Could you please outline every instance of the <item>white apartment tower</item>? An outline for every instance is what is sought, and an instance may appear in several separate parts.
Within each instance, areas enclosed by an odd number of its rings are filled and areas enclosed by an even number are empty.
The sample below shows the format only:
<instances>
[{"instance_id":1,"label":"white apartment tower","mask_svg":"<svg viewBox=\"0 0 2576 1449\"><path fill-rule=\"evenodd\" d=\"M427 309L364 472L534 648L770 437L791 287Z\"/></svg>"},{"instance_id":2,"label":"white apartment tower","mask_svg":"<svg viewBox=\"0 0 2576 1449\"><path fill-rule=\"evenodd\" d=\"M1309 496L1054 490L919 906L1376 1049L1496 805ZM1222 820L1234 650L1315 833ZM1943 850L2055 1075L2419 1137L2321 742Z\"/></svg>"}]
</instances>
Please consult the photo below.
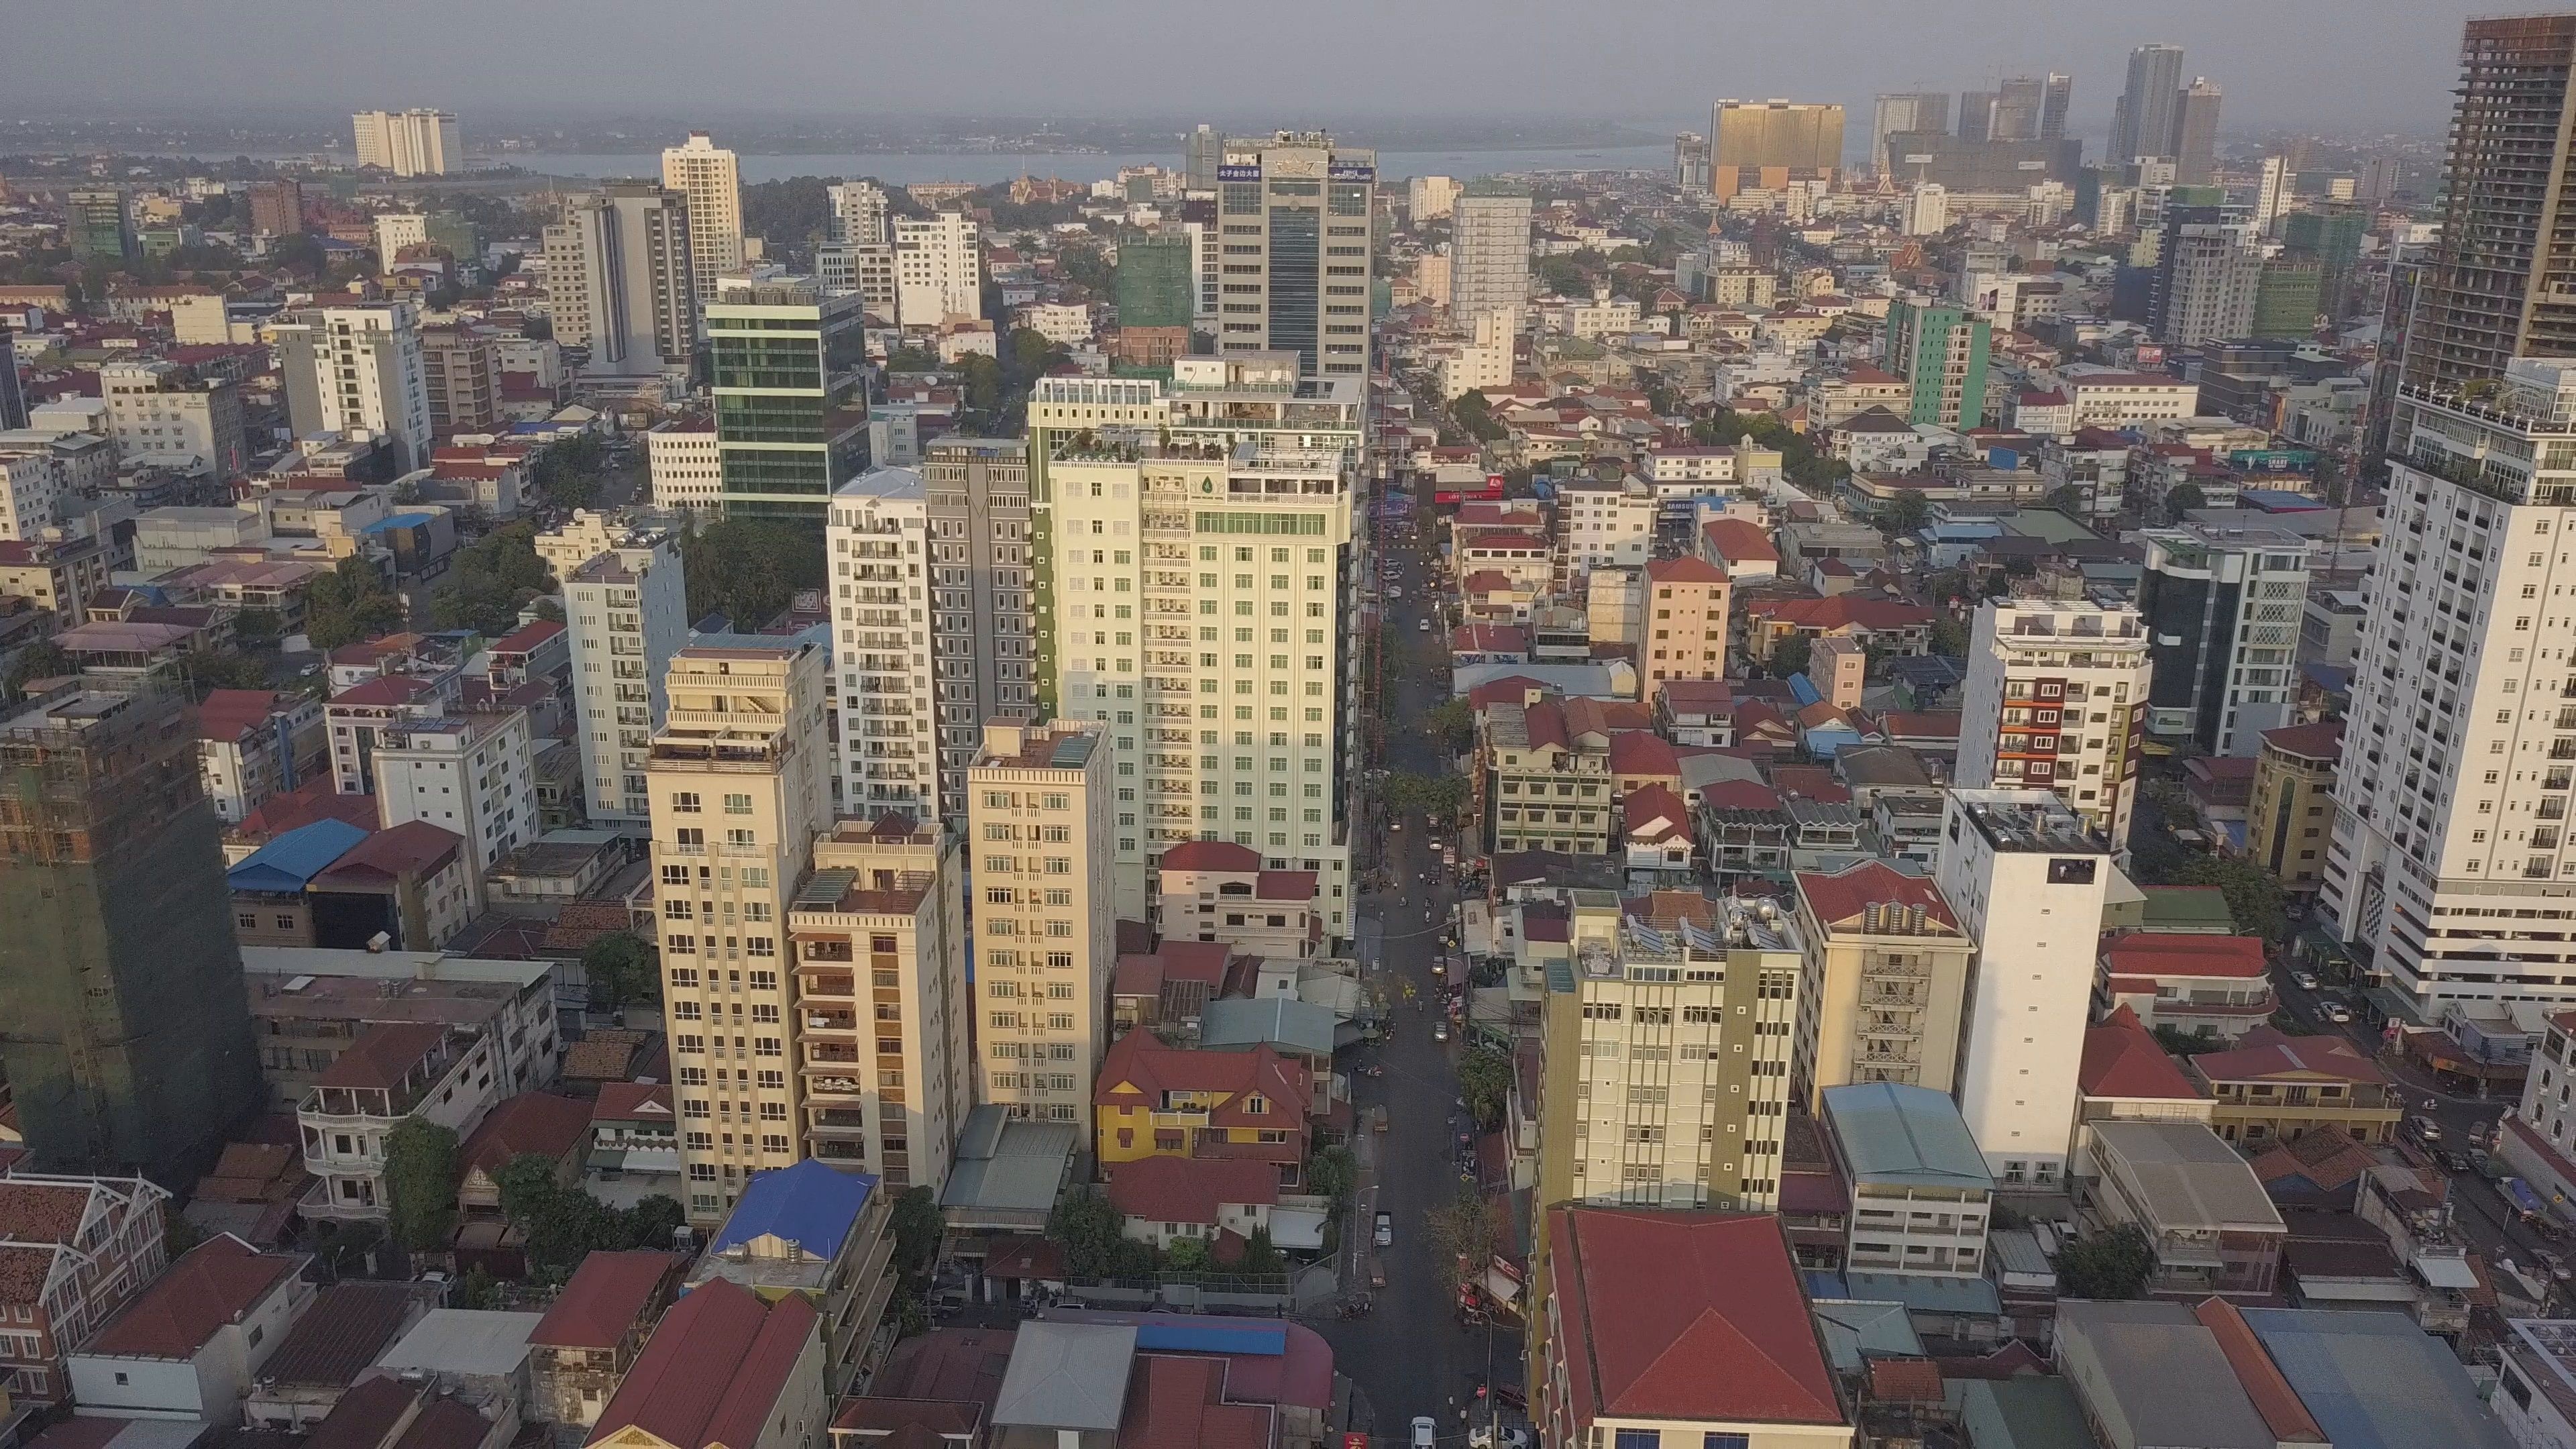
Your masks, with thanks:
<instances>
[{"instance_id":1,"label":"white apartment tower","mask_svg":"<svg viewBox=\"0 0 2576 1449\"><path fill-rule=\"evenodd\" d=\"M2576 965L2564 943L2576 917L2576 853L2567 837L2570 793L2576 779L2576 610L2567 602L2576 586L2576 361L2522 358L2509 361L2499 396L2470 403L2429 387L2400 387L2389 439L2388 543L2368 591L2321 902L2339 935L2429 1022L2451 1001L2576 1002Z\"/></svg>"},{"instance_id":2,"label":"white apartment tower","mask_svg":"<svg viewBox=\"0 0 2576 1449\"><path fill-rule=\"evenodd\" d=\"M719 279L742 274L745 262L738 164L735 152L714 146L709 133L692 131L684 145L662 151L662 186L687 198L689 257L698 301L707 300Z\"/></svg>"},{"instance_id":3,"label":"white apartment tower","mask_svg":"<svg viewBox=\"0 0 2576 1449\"><path fill-rule=\"evenodd\" d=\"M671 656L689 640L689 626L678 535L668 528L640 526L616 532L602 548L566 568L557 554L586 806L593 824L646 823L650 817L648 768L651 739L665 719L664 674ZM565 538L570 530L558 530L547 538Z\"/></svg>"},{"instance_id":4,"label":"white apartment tower","mask_svg":"<svg viewBox=\"0 0 2576 1449\"><path fill-rule=\"evenodd\" d=\"M975 1099L962 844L939 823L896 814L840 821L813 843L813 872L797 892L789 913L797 979L795 1068L802 1087L802 1153L846 1170L878 1172L891 1187L943 1187L957 1134Z\"/></svg>"},{"instance_id":5,"label":"white apartment tower","mask_svg":"<svg viewBox=\"0 0 2576 1449\"><path fill-rule=\"evenodd\" d=\"M1077 1123L1090 1140L1092 1083L1109 1041L1111 990L1117 965L1111 761L1103 726L1095 721L1066 721L1044 726L999 722L986 727L983 747L966 773L967 845L979 895L976 910L982 1053L979 1101L1003 1105L1017 1118Z\"/></svg>"},{"instance_id":6,"label":"white apartment tower","mask_svg":"<svg viewBox=\"0 0 2576 1449\"><path fill-rule=\"evenodd\" d=\"M906 327L935 327L951 316L974 318L982 316L982 276L980 226L962 211L943 211L928 219L898 218L892 222L897 321Z\"/></svg>"},{"instance_id":7,"label":"white apartment tower","mask_svg":"<svg viewBox=\"0 0 2576 1449\"><path fill-rule=\"evenodd\" d=\"M2124 848L2135 804L2152 667L2147 634L2134 607L2027 598L1988 600L1978 611L1969 648L1955 780L1963 788L2052 789L2118 848Z\"/></svg>"},{"instance_id":8,"label":"white apartment tower","mask_svg":"<svg viewBox=\"0 0 2576 1449\"><path fill-rule=\"evenodd\" d=\"M451 174L465 170L465 157L455 115L433 109L413 109L399 112L367 111L352 115L357 165L379 167L399 177Z\"/></svg>"},{"instance_id":9,"label":"white apartment tower","mask_svg":"<svg viewBox=\"0 0 2576 1449\"><path fill-rule=\"evenodd\" d=\"M930 821L940 818L937 740L932 679L927 492L921 473L911 469L878 468L845 483L831 496L826 533L840 719L837 794L840 812L868 819L895 811Z\"/></svg>"},{"instance_id":10,"label":"white apartment tower","mask_svg":"<svg viewBox=\"0 0 2576 1449\"><path fill-rule=\"evenodd\" d=\"M1375 150L1336 147L1328 134L1281 132L1266 140L1228 139L1218 174L1221 268L1218 347L1223 352L1294 351L1307 375L1364 377L1368 374L1372 212L1376 181Z\"/></svg>"},{"instance_id":11,"label":"white apartment tower","mask_svg":"<svg viewBox=\"0 0 2576 1449\"><path fill-rule=\"evenodd\" d=\"M854 180L834 184L826 188L829 207L829 232L826 239L834 243L862 246L880 246L890 243L888 202L885 192L872 181Z\"/></svg>"},{"instance_id":12,"label":"white apartment tower","mask_svg":"<svg viewBox=\"0 0 2576 1449\"><path fill-rule=\"evenodd\" d=\"M674 655L664 678L670 709L652 743L648 781L665 1006L678 1091L687 1215L696 1224L719 1222L754 1172L788 1165L800 1158L804 1094L797 1037L801 1023L786 942L787 908L804 880L829 813L824 646L820 640L711 635Z\"/></svg>"},{"instance_id":13,"label":"white apartment tower","mask_svg":"<svg viewBox=\"0 0 2576 1449\"><path fill-rule=\"evenodd\" d=\"M404 301L369 305L327 307L295 313L273 326L287 391L290 423L297 433L366 431L389 436L396 444L398 471L426 466L433 438L425 368L414 306Z\"/></svg>"},{"instance_id":14,"label":"white apartment tower","mask_svg":"<svg viewBox=\"0 0 2576 1449\"><path fill-rule=\"evenodd\" d=\"M694 225L686 195L648 182L611 182L599 193L573 199L562 221L543 230L549 307L557 343L588 350L585 372L598 375L649 376L689 366L695 343L699 284L692 256Z\"/></svg>"},{"instance_id":15,"label":"white apartment tower","mask_svg":"<svg viewBox=\"0 0 2576 1449\"><path fill-rule=\"evenodd\" d=\"M1533 201L1528 189L1517 184L1487 179L1470 183L1453 204L1450 301L1452 317L1469 321L1490 312L1504 312L1511 318L1507 330L1516 331L1528 305L1530 286L1530 235Z\"/></svg>"},{"instance_id":16,"label":"white apartment tower","mask_svg":"<svg viewBox=\"0 0 2576 1449\"><path fill-rule=\"evenodd\" d=\"M2108 846L2057 795L2044 790L1957 788L1947 796L1934 881L1979 951L1970 986L1957 1091L1961 1112L2000 1187L2061 1188L2076 1111L2077 1079L2089 1014L2103 901L2114 869Z\"/></svg>"}]
</instances>

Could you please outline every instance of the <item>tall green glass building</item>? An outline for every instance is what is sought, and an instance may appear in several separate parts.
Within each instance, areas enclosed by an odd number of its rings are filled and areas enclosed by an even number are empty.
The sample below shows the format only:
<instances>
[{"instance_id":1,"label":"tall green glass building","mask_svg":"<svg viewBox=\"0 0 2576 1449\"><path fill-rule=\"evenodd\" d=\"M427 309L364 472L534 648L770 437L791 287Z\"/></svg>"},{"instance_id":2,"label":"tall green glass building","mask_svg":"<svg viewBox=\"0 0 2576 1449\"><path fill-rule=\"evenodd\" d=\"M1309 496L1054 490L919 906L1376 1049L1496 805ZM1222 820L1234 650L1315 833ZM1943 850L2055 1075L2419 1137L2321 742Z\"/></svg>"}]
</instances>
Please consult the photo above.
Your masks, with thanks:
<instances>
[{"instance_id":1,"label":"tall green glass building","mask_svg":"<svg viewBox=\"0 0 2576 1449\"><path fill-rule=\"evenodd\" d=\"M727 516L764 516L823 522L832 490L866 470L868 457L863 300L855 293L826 296L811 278L794 277L755 281L725 280L705 309L723 510Z\"/></svg>"}]
</instances>

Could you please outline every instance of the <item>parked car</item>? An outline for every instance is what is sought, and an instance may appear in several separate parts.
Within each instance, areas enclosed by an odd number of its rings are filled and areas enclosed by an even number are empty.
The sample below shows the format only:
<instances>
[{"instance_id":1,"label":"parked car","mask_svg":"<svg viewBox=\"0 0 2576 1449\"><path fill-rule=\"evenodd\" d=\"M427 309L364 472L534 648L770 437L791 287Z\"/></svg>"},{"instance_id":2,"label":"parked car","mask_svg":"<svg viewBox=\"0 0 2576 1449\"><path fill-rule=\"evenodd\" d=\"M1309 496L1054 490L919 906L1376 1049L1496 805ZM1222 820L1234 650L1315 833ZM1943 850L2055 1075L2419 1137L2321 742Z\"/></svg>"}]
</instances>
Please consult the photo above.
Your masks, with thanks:
<instances>
[{"instance_id":1,"label":"parked car","mask_svg":"<svg viewBox=\"0 0 2576 1449\"><path fill-rule=\"evenodd\" d=\"M1433 1034L1435 1042L1444 1043L1448 1040L1449 1034L1447 1024L1442 1021L1435 1021Z\"/></svg>"},{"instance_id":2,"label":"parked car","mask_svg":"<svg viewBox=\"0 0 2576 1449\"><path fill-rule=\"evenodd\" d=\"M1437 1429L1435 1420L1429 1416L1417 1416L1410 1422L1410 1449L1436 1449Z\"/></svg>"},{"instance_id":3,"label":"parked car","mask_svg":"<svg viewBox=\"0 0 2576 1449\"><path fill-rule=\"evenodd\" d=\"M2339 1002L2328 1002L2321 1007L2321 1014L2329 1021L2338 1025L2350 1023L2354 1018L2350 1008Z\"/></svg>"},{"instance_id":4,"label":"parked car","mask_svg":"<svg viewBox=\"0 0 2576 1449\"><path fill-rule=\"evenodd\" d=\"M2474 1164L2468 1155L2459 1151L2446 1149L2433 1154L2436 1160L2447 1173L2465 1173L2473 1170Z\"/></svg>"},{"instance_id":5,"label":"parked car","mask_svg":"<svg viewBox=\"0 0 2576 1449\"><path fill-rule=\"evenodd\" d=\"M1433 627L1432 621L1428 618L1424 618L1418 621L1418 630L1421 632L1430 632Z\"/></svg>"},{"instance_id":6,"label":"parked car","mask_svg":"<svg viewBox=\"0 0 2576 1449\"><path fill-rule=\"evenodd\" d=\"M1377 1247L1384 1248L1392 1246L1393 1240L1393 1220L1390 1212L1378 1212L1375 1217L1374 1242Z\"/></svg>"},{"instance_id":7,"label":"parked car","mask_svg":"<svg viewBox=\"0 0 2576 1449\"><path fill-rule=\"evenodd\" d=\"M2431 1118L2419 1115L2408 1118L2406 1124L2408 1132L2419 1142L2429 1145L2441 1141L2443 1132L2439 1124Z\"/></svg>"},{"instance_id":8,"label":"parked car","mask_svg":"<svg viewBox=\"0 0 2576 1449\"><path fill-rule=\"evenodd\" d=\"M2292 980L2303 990L2316 991L2319 987L2319 980L2313 973L2305 971L2294 972Z\"/></svg>"}]
</instances>

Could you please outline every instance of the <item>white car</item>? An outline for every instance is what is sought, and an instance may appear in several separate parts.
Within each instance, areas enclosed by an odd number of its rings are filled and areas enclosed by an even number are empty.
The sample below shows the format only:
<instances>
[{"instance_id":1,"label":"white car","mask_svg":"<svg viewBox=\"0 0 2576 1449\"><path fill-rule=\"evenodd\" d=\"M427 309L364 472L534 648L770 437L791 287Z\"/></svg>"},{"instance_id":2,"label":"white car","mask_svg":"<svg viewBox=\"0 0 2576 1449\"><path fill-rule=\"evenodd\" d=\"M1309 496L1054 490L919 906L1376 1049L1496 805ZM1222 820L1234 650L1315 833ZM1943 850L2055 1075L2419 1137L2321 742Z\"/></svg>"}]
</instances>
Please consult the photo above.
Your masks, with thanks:
<instances>
[{"instance_id":1,"label":"white car","mask_svg":"<svg viewBox=\"0 0 2576 1449\"><path fill-rule=\"evenodd\" d=\"M1430 632L1433 627L1432 621L1427 618L1418 621L1418 630L1421 632Z\"/></svg>"},{"instance_id":2,"label":"white car","mask_svg":"<svg viewBox=\"0 0 2576 1449\"><path fill-rule=\"evenodd\" d=\"M2312 973L2303 971L2293 973L2293 980L2303 990L2314 991L2318 989L2319 983L2318 978Z\"/></svg>"},{"instance_id":3,"label":"white car","mask_svg":"<svg viewBox=\"0 0 2576 1449\"><path fill-rule=\"evenodd\" d=\"M1391 1247L1393 1242L1393 1221L1391 1213L1381 1212L1375 1216L1374 1241L1376 1246L1382 1248Z\"/></svg>"},{"instance_id":4,"label":"white car","mask_svg":"<svg viewBox=\"0 0 2576 1449\"><path fill-rule=\"evenodd\" d=\"M1410 1449L1436 1449L1437 1429L1435 1420L1429 1416L1416 1416L1410 1423Z\"/></svg>"},{"instance_id":5,"label":"white car","mask_svg":"<svg viewBox=\"0 0 2576 1449\"><path fill-rule=\"evenodd\" d=\"M2353 1019L2352 1011L2340 1003L2327 1003L2322 1008L2322 1013L2326 1019L2338 1025L2350 1023Z\"/></svg>"}]
</instances>

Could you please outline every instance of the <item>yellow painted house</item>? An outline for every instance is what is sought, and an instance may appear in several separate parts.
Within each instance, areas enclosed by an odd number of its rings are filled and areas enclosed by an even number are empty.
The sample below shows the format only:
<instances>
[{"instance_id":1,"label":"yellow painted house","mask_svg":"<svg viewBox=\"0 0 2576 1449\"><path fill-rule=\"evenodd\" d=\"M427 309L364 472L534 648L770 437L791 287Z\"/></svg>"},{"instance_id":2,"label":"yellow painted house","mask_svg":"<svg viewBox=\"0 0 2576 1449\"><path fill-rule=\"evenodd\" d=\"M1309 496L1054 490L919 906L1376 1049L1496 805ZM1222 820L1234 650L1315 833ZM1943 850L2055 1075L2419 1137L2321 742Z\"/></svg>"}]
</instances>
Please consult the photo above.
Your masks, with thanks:
<instances>
[{"instance_id":1,"label":"yellow painted house","mask_svg":"<svg viewBox=\"0 0 2576 1449\"><path fill-rule=\"evenodd\" d=\"M1165 1047L1146 1031L1131 1031L1110 1049L1096 1082L1094 1100L1098 1158L1104 1166L1152 1156L1227 1157L1267 1161L1279 1166L1282 1186L1297 1186L1312 1138L1306 1115L1312 1086L1306 1066L1263 1045L1248 1051L1205 1051Z\"/></svg>"}]
</instances>

